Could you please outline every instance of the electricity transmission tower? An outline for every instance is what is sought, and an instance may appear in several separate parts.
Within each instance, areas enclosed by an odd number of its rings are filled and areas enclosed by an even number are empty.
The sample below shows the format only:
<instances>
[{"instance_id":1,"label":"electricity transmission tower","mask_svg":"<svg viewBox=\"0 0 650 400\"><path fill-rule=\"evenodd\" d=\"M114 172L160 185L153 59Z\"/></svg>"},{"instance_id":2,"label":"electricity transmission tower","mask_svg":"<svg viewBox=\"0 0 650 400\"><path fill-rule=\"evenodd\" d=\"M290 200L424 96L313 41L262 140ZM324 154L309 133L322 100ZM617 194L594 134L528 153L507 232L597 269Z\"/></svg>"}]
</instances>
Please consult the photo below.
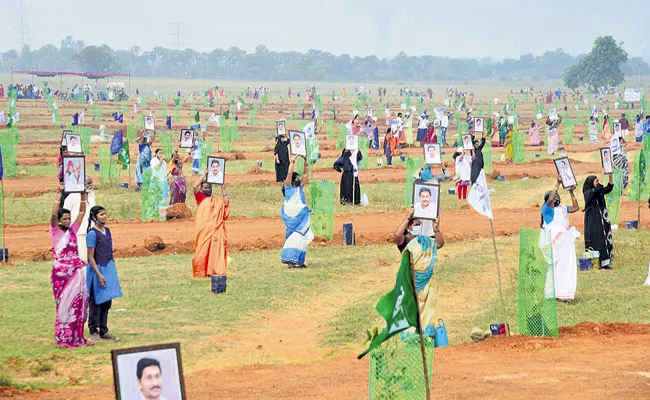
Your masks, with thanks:
<instances>
[{"instance_id":1,"label":"electricity transmission tower","mask_svg":"<svg viewBox=\"0 0 650 400\"><path fill-rule=\"evenodd\" d=\"M25 46L28 45L28 41L30 34L28 19L31 15L28 11L24 0L17 0L18 5L16 11L17 16L16 21L17 26L15 31L17 36L20 43L20 47L19 51L23 52L22 51Z\"/></svg>"},{"instance_id":2,"label":"electricity transmission tower","mask_svg":"<svg viewBox=\"0 0 650 400\"><path fill-rule=\"evenodd\" d=\"M174 36L175 39L173 43L168 45L175 47L177 51L178 50L182 50L186 44L182 42L182 37L187 35L187 33L183 32L183 27L188 25L187 23L181 22L178 16L176 22L172 23L168 23L174 27L174 31L170 35Z\"/></svg>"}]
</instances>

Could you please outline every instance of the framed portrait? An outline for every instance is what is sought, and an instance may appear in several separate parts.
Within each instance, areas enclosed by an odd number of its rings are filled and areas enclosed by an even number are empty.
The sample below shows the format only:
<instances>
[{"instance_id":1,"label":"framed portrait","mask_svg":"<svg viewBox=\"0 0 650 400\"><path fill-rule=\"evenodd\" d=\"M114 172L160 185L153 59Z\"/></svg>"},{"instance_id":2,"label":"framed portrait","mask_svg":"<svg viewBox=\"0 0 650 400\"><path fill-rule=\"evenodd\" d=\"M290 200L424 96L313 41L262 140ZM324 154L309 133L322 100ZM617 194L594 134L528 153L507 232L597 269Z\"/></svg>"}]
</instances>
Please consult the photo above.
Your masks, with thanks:
<instances>
[{"instance_id":1,"label":"framed portrait","mask_svg":"<svg viewBox=\"0 0 650 400\"><path fill-rule=\"evenodd\" d=\"M67 134L71 134L74 133L70 130L63 130L62 135L61 142L61 146L67 146L66 136Z\"/></svg>"},{"instance_id":2,"label":"framed portrait","mask_svg":"<svg viewBox=\"0 0 650 400\"><path fill-rule=\"evenodd\" d=\"M151 131L155 130L155 126L154 117L152 116L145 116L144 119L144 126L145 130L149 130Z\"/></svg>"},{"instance_id":3,"label":"framed portrait","mask_svg":"<svg viewBox=\"0 0 650 400\"><path fill-rule=\"evenodd\" d=\"M557 159L553 160L559 175L562 180L562 185L564 189L566 189L572 186L577 186L577 182L568 157L562 157Z\"/></svg>"},{"instance_id":4,"label":"framed portrait","mask_svg":"<svg viewBox=\"0 0 650 400\"><path fill-rule=\"evenodd\" d=\"M413 198L414 212L413 218L423 220L431 220L439 218L440 204L440 186L437 184L414 182Z\"/></svg>"},{"instance_id":5,"label":"framed portrait","mask_svg":"<svg viewBox=\"0 0 650 400\"><path fill-rule=\"evenodd\" d=\"M86 172L85 167L85 157L82 155L67 155L62 158L63 175L64 191L68 193L81 193L85 191L85 176Z\"/></svg>"},{"instance_id":6,"label":"framed portrait","mask_svg":"<svg viewBox=\"0 0 650 400\"><path fill-rule=\"evenodd\" d=\"M462 140L463 146L462 146L464 150L473 150L472 135L468 134L464 134L466 135L462 135Z\"/></svg>"},{"instance_id":7,"label":"framed portrait","mask_svg":"<svg viewBox=\"0 0 650 400\"><path fill-rule=\"evenodd\" d=\"M600 150L601 160L601 164L606 174L613 173L613 165L612 152L611 148L607 147L608 148L601 148Z\"/></svg>"},{"instance_id":8,"label":"framed portrait","mask_svg":"<svg viewBox=\"0 0 650 400\"><path fill-rule=\"evenodd\" d=\"M480 117L475 117L474 120L474 131L483 133L484 131L484 118Z\"/></svg>"},{"instance_id":9,"label":"framed portrait","mask_svg":"<svg viewBox=\"0 0 650 400\"><path fill-rule=\"evenodd\" d=\"M180 343L172 343L114 350L111 350L114 380L116 400L159 398L169 400L186 400L180 347Z\"/></svg>"},{"instance_id":10,"label":"framed portrait","mask_svg":"<svg viewBox=\"0 0 650 400\"><path fill-rule=\"evenodd\" d=\"M616 122L613 124L613 128L614 136L617 137L622 137L622 131L621 124L620 122ZM601 151L602 153L602 148Z\"/></svg>"},{"instance_id":11,"label":"framed portrait","mask_svg":"<svg viewBox=\"0 0 650 400\"><path fill-rule=\"evenodd\" d=\"M276 128L277 136L281 136L286 135L286 122L284 121L277 121L276 124Z\"/></svg>"},{"instance_id":12,"label":"framed portrait","mask_svg":"<svg viewBox=\"0 0 650 400\"><path fill-rule=\"evenodd\" d=\"M182 148L193 148L194 131L189 129L183 129L181 130L180 139L180 143L179 147Z\"/></svg>"},{"instance_id":13,"label":"framed portrait","mask_svg":"<svg viewBox=\"0 0 650 400\"><path fill-rule=\"evenodd\" d=\"M441 158L441 148L439 144L424 144L424 155L426 164L438 165L442 163Z\"/></svg>"},{"instance_id":14,"label":"framed portrait","mask_svg":"<svg viewBox=\"0 0 650 400\"><path fill-rule=\"evenodd\" d=\"M79 154L83 153L80 134L75 134L69 133L65 135L65 139L68 153Z\"/></svg>"},{"instance_id":15,"label":"framed portrait","mask_svg":"<svg viewBox=\"0 0 650 400\"><path fill-rule=\"evenodd\" d=\"M294 131L289 131L290 143L290 149L292 155L298 155L306 157L306 140L304 132Z\"/></svg>"},{"instance_id":16,"label":"framed portrait","mask_svg":"<svg viewBox=\"0 0 650 400\"><path fill-rule=\"evenodd\" d=\"M347 150L353 151L358 150L358 146L359 138L357 135L346 135L345 148Z\"/></svg>"},{"instance_id":17,"label":"framed portrait","mask_svg":"<svg viewBox=\"0 0 650 400\"><path fill-rule=\"evenodd\" d=\"M207 183L214 184L223 185L225 178L225 167L226 159L212 156L208 156L206 165L208 170L207 179L206 178Z\"/></svg>"}]
</instances>

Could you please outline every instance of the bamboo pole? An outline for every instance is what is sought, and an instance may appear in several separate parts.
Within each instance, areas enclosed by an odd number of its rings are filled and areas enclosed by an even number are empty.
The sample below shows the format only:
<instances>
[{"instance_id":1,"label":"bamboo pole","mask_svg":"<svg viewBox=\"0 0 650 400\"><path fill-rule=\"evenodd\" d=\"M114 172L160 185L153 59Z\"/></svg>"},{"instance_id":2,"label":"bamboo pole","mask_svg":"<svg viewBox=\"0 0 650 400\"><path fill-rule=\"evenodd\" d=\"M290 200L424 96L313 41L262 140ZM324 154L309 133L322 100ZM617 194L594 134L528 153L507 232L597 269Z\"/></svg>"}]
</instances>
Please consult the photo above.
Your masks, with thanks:
<instances>
[{"instance_id":1,"label":"bamboo pole","mask_svg":"<svg viewBox=\"0 0 650 400\"><path fill-rule=\"evenodd\" d=\"M502 285L501 274L496 244L493 220L489 219L490 223L494 254L496 263L497 274L498 278L498 287L501 305L506 331L507 336L510 336L509 323L508 325L507 316L503 294Z\"/></svg>"}]
</instances>

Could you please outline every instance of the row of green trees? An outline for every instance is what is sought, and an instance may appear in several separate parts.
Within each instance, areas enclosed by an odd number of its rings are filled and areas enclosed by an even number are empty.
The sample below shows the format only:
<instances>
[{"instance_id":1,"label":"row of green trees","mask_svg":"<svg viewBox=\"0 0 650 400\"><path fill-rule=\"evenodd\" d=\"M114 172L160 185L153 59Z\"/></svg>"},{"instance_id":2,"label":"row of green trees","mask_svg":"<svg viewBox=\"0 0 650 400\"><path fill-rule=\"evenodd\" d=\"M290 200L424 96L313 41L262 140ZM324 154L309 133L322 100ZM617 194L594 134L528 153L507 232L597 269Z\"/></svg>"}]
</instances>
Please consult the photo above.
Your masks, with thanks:
<instances>
[{"instance_id":1,"label":"row of green trees","mask_svg":"<svg viewBox=\"0 0 650 400\"><path fill-rule=\"evenodd\" d=\"M408 56L403 53L389 59L380 59L375 56L353 57L347 54L337 55L317 50L310 50L306 53L292 52L273 52L261 44L252 54L233 46L226 50L218 49L202 53L191 49L179 50L157 47L150 51L144 51L137 45L128 50L115 50L106 45L96 46L85 46L84 42L69 36L61 41L60 48L50 44L34 50L26 46L20 52L13 50L0 54L0 72L7 73L14 69L93 72L98 73L127 72L140 77L197 78L266 81L329 81L334 82L357 81L459 81L483 79L494 79L504 81L516 79L528 79L537 80L562 78L565 70L569 70L566 83L593 84L583 76L589 69L571 66L599 63L602 59L583 55L573 56L559 49L536 56L527 53L518 58L495 61L490 58L476 59L467 59L432 56ZM617 53L605 53L611 64L622 67L621 74L636 75L639 71L643 74L650 74L650 67L642 59L622 57ZM605 44L610 52L611 43L619 47L609 36Z\"/></svg>"}]
</instances>

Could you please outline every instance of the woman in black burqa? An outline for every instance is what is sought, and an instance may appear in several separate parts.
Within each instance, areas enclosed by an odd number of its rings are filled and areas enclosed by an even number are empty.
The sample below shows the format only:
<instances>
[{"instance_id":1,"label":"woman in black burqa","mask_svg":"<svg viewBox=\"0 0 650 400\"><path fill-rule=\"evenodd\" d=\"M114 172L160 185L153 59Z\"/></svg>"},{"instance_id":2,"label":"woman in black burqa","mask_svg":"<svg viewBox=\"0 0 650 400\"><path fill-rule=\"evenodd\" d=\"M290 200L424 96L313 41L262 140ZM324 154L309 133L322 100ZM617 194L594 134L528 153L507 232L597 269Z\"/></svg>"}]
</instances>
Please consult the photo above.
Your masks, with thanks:
<instances>
[{"instance_id":1,"label":"woman in black burqa","mask_svg":"<svg viewBox=\"0 0 650 400\"><path fill-rule=\"evenodd\" d=\"M608 174L609 180L607 186L601 185L597 177L593 175L588 176L585 181L583 187L583 193L585 202L584 217L585 248L588 249L592 248L600 253L600 261L601 269L609 270L613 268L611 265L613 246L612 230L605 199L605 195L609 194L613 189L612 174Z\"/></svg>"},{"instance_id":2,"label":"woman in black burqa","mask_svg":"<svg viewBox=\"0 0 650 400\"><path fill-rule=\"evenodd\" d=\"M358 176L358 164L362 159L362 155L360 151L356 150L354 153L349 150L343 150L341 157L335 161L333 168L337 171L342 173L340 185L340 200L341 204L350 204L354 203L356 205L360 204L360 186ZM356 162L353 162L352 156L356 153Z\"/></svg>"},{"instance_id":3,"label":"woman in black burqa","mask_svg":"<svg viewBox=\"0 0 650 400\"><path fill-rule=\"evenodd\" d=\"M288 172L290 162L289 153L289 143L288 138L284 135L280 135L276 137L276 142L274 150L276 178L276 182L282 182L286 179Z\"/></svg>"}]
</instances>

